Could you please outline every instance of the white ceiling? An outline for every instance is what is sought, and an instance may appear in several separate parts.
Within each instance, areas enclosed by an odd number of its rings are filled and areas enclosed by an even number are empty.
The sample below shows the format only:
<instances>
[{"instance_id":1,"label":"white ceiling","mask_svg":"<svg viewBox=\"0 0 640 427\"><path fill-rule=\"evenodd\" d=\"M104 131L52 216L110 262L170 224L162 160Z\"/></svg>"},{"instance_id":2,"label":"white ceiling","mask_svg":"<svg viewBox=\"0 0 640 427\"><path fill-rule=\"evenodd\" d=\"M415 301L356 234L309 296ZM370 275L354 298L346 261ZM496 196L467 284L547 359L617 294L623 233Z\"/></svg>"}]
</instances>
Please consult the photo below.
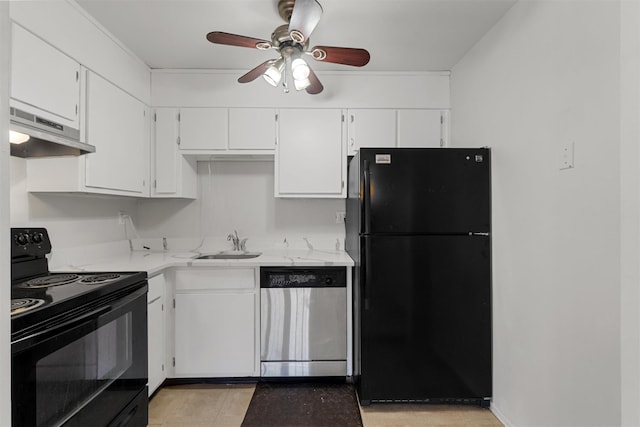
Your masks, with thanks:
<instances>
[{"instance_id":1,"label":"white ceiling","mask_svg":"<svg viewBox=\"0 0 640 427\"><path fill-rule=\"evenodd\" d=\"M430 71L449 70L504 14L517 0L319 0L324 10L320 23L312 34L310 45L320 45L365 48L371 53L371 61L362 69L369 71ZM250 69L276 54L270 51L210 44L204 36L211 31L221 31L269 40L272 32L276 27L285 23L277 13L277 0L78 0L78 2L100 23L152 68L195 69ZM352 68L343 65L313 63L315 70L346 70Z\"/></svg>"}]
</instances>

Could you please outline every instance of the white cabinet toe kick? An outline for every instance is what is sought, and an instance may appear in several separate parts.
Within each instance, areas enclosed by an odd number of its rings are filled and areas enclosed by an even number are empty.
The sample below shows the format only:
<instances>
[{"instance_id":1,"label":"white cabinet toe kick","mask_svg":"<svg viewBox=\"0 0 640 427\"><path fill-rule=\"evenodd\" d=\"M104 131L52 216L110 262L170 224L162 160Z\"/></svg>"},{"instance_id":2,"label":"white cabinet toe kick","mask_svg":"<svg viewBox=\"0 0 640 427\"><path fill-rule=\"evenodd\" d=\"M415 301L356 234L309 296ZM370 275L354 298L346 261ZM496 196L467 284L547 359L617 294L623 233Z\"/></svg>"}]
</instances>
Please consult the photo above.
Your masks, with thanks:
<instances>
[{"instance_id":1,"label":"white cabinet toe kick","mask_svg":"<svg viewBox=\"0 0 640 427\"><path fill-rule=\"evenodd\" d=\"M341 361L285 361L281 362L265 361L261 361L261 377L322 377L341 376L343 377L347 375L347 364L345 359Z\"/></svg>"}]
</instances>

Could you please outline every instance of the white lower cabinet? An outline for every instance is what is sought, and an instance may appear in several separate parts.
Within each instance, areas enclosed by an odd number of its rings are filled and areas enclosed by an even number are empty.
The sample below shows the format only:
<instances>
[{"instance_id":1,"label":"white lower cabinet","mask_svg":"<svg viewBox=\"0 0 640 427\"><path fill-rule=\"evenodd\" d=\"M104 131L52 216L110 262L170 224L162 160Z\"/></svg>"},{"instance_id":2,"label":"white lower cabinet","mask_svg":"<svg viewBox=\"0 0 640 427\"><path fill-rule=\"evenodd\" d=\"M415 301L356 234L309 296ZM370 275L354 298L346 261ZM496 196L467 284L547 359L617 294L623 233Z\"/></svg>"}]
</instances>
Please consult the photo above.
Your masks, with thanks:
<instances>
[{"instance_id":1,"label":"white lower cabinet","mask_svg":"<svg viewBox=\"0 0 640 427\"><path fill-rule=\"evenodd\" d=\"M163 274L148 279L148 284L149 288L147 296L148 344L148 391L150 395L162 384L166 377L165 363L166 333L165 298L165 279Z\"/></svg>"},{"instance_id":2,"label":"white lower cabinet","mask_svg":"<svg viewBox=\"0 0 640 427\"><path fill-rule=\"evenodd\" d=\"M176 271L175 288L175 307L174 376L183 378L194 377L246 377L259 375L258 334L259 308L255 275L255 268L217 268L215 269L188 269Z\"/></svg>"}]
</instances>

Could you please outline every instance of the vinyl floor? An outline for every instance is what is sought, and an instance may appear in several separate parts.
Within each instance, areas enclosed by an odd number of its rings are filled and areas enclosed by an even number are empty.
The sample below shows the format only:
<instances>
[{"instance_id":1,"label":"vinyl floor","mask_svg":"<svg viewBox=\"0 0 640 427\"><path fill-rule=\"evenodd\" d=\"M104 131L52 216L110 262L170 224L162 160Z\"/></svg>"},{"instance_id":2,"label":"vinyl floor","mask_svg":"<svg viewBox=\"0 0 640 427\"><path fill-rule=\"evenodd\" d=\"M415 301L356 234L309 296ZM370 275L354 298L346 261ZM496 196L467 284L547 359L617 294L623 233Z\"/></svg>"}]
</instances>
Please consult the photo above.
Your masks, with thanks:
<instances>
[{"instance_id":1,"label":"vinyl floor","mask_svg":"<svg viewBox=\"0 0 640 427\"><path fill-rule=\"evenodd\" d=\"M237 427L241 425L255 388L255 384L195 384L163 387L155 393L149 404L149 427ZM442 426L459 427L465 426L494 427L503 426L500 422L489 410L470 406L420 405L404 405L382 404L359 409L364 427L421 427Z\"/></svg>"}]
</instances>

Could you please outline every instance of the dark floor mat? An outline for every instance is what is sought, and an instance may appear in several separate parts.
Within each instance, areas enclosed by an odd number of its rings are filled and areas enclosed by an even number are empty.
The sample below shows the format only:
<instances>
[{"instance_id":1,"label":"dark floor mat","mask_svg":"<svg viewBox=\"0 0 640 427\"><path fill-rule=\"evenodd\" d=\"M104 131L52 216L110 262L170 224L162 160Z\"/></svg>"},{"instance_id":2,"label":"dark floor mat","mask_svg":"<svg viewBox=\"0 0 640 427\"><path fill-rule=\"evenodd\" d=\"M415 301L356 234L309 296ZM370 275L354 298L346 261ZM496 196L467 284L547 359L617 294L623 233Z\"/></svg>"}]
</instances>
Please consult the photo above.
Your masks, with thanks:
<instances>
[{"instance_id":1,"label":"dark floor mat","mask_svg":"<svg viewBox=\"0 0 640 427\"><path fill-rule=\"evenodd\" d=\"M362 423L354 388L351 384L339 383L270 383L258 383L242 424L243 427L265 426L297 426L332 427L336 426L361 427Z\"/></svg>"}]
</instances>

